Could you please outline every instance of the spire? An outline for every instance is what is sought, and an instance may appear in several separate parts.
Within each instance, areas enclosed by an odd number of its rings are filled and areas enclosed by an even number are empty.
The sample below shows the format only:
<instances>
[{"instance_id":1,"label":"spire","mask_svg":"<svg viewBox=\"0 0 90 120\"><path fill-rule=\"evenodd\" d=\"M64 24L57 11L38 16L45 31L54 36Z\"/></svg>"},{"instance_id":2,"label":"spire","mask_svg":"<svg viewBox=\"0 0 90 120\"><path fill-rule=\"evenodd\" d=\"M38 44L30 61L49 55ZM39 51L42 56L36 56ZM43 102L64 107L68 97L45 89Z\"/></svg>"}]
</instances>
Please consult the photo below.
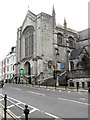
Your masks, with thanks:
<instances>
[{"instance_id":1,"label":"spire","mask_svg":"<svg viewBox=\"0 0 90 120\"><path fill-rule=\"evenodd\" d=\"M67 27L67 23L65 17L64 19L64 26L65 30Z\"/></svg>"},{"instance_id":2,"label":"spire","mask_svg":"<svg viewBox=\"0 0 90 120\"><path fill-rule=\"evenodd\" d=\"M53 4L52 15L52 17L55 13L55 11L54 6Z\"/></svg>"},{"instance_id":3,"label":"spire","mask_svg":"<svg viewBox=\"0 0 90 120\"><path fill-rule=\"evenodd\" d=\"M53 28L57 27L56 26L56 15L54 7L54 4L53 7L52 11L53 23Z\"/></svg>"}]
</instances>

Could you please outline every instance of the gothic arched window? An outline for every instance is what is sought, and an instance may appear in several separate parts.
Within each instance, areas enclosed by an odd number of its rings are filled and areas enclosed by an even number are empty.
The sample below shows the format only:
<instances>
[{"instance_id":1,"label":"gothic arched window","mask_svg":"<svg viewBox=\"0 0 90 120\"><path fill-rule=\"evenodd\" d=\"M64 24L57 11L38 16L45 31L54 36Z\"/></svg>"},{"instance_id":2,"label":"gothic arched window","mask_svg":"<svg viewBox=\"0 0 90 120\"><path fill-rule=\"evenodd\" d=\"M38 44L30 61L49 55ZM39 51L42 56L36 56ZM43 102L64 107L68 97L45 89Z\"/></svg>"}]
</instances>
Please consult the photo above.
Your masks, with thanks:
<instances>
[{"instance_id":1,"label":"gothic arched window","mask_svg":"<svg viewBox=\"0 0 90 120\"><path fill-rule=\"evenodd\" d=\"M59 45L63 44L63 35L60 33L58 33L57 36L57 44Z\"/></svg>"},{"instance_id":2,"label":"gothic arched window","mask_svg":"<svg viewBox=\"0 0 90 120\"><path fill-rule=\"evenodd\" d=\"M74 47L74 41L73 37L70 36L68 39L69 39L69 45L70 47Z\"/></svg>"},{"instance_id":3,"label":"gothic arched window","mask_svg":"<svg viewBox=\"0 0 90 120\"><path fill-rule=\"evenodd\" d=\"M74 64L72 60L70 63L71 70L75 69L74 68Z\"/></svg>"},{"instance_id":4,"label":"gothic arched window","mask_svg":"<svg viewBox=\"0 0 90 120\"><path fill-rule=\"evenodd\" d=\"M86 67L86 61L83 57L82 59L82 68L85 69Z\"/></svg>"},{"instance_id":5,"label":"gothic arched window","mask_svg":"<svg viewBox=\"0 0 90 120\"><path fill-rule=\"evenodd\" d=\"M23 33L24 33L25 43L25 57L29 57L30 56L33 54L33 44L34 46L33 35L34 30L33 26L30 26L26 27Z\"/></svg>"}]
</instances>

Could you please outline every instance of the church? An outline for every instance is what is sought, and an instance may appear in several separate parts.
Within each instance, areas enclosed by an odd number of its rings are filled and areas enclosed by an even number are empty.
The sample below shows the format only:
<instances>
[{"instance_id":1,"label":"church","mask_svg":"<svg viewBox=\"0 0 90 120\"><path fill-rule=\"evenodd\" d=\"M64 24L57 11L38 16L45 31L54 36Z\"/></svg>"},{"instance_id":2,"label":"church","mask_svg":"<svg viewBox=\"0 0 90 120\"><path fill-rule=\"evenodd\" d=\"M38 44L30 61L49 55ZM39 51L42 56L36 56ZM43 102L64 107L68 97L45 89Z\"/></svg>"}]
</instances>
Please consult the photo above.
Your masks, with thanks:
<instances>
[{"instance_id":1,"label":"church","mask_svg":"<svg viewBox=\"0 0 90 120\"><path fill-rule=\"evenodd\" d=\"M82 87L87 86L90 81L90 76L88 76L88 71L86 74L85 71L90 68L89 67L89 55L88 51L89 45L88 29L83 31L78 32L74 30L67 27L67 23L65 19L64 20L64 24L63 26L59 25L56 25L56 15L55 10L53 5L52 15L47 14L42 12L40 14L36 15L30 11L28 9L28 11L24 20L22 26L17 29L17 33L16 50L16 74L18 77L20 73L20 69L23 69L24 73L24 77L28 79L29 83L36 82L40 81L41 83L46 79L52 78L53 76L54 71L55 71L57 79L57 86L59 85L61 81L64 81L59 78L63 75L64 77L66 73L70 81L68 82L72 82L75 87L77 81L78 82L79 82Z\"/></svg>"}]
</instances>

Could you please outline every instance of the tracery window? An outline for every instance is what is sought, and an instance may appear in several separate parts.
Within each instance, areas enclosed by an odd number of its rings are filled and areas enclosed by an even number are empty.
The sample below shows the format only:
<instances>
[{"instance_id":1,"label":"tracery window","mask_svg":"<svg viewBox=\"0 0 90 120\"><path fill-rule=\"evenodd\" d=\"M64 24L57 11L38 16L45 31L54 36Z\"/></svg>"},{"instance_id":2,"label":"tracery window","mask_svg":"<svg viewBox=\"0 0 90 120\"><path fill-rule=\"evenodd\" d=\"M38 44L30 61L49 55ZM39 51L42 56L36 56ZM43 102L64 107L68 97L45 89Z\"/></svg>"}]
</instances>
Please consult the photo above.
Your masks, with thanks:
<instances>
[{"instance_id":1,"label":"tracery window","mask_svg":"<svg viewBox=\"0 0 90 120\"><path fill-rule=\"evenodd\" d=\"M70 62L71 70L75 69L74 68L74 64L73 61Z\"/></svg>"},{"instance_id":2,"label":"tracery window","mask_svg":"<svg viewBox=\"0 0 90 120\"><path fill-rule=\"evenodd\" d=\"M60 33L58 33L57 36L57 44L60 45L63 43L63 35Z\"/></svg>"},{"instance_id":3,"label":"tracery window","mask_svg":"<svg viewBox=\"0 0 90 120\"><path fill-rule=\"evenodd\" d=\"M69 45L70 47L74 47L74 39L71 37L69 37Z\"/></svg>"},{"instance_id":4,"label":"tracery window","mask_svg":"<svg viewBox=\"0 0 90 120\"><path fill-rule=\"evenodd\" d=\"M34 47L33 36L33 28L34 27L30 26L26 28L24 32L25 42L25 57L28 57L32 55L33 53L34 48L33 50Z\"/></svg>"}]
</instances>

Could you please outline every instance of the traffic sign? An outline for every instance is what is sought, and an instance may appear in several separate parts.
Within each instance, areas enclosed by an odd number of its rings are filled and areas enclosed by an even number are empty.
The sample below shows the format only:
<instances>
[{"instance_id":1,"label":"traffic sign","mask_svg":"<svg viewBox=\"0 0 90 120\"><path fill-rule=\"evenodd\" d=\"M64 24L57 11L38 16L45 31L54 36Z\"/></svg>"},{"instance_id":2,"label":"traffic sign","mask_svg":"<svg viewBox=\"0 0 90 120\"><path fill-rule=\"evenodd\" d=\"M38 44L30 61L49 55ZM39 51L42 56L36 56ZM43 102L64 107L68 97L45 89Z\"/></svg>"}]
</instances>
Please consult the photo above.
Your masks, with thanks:
<instances>
[{"instance_id":1,"label":"traffic sign","mask_svg":"<svg viewBox=\"0 0 90 120\"><path fill-rule=\"evenodd\" d=\"M21 76L24 72L23 68L21 69L20 70L20 71Z\"/></svg>"}]
</instances>

